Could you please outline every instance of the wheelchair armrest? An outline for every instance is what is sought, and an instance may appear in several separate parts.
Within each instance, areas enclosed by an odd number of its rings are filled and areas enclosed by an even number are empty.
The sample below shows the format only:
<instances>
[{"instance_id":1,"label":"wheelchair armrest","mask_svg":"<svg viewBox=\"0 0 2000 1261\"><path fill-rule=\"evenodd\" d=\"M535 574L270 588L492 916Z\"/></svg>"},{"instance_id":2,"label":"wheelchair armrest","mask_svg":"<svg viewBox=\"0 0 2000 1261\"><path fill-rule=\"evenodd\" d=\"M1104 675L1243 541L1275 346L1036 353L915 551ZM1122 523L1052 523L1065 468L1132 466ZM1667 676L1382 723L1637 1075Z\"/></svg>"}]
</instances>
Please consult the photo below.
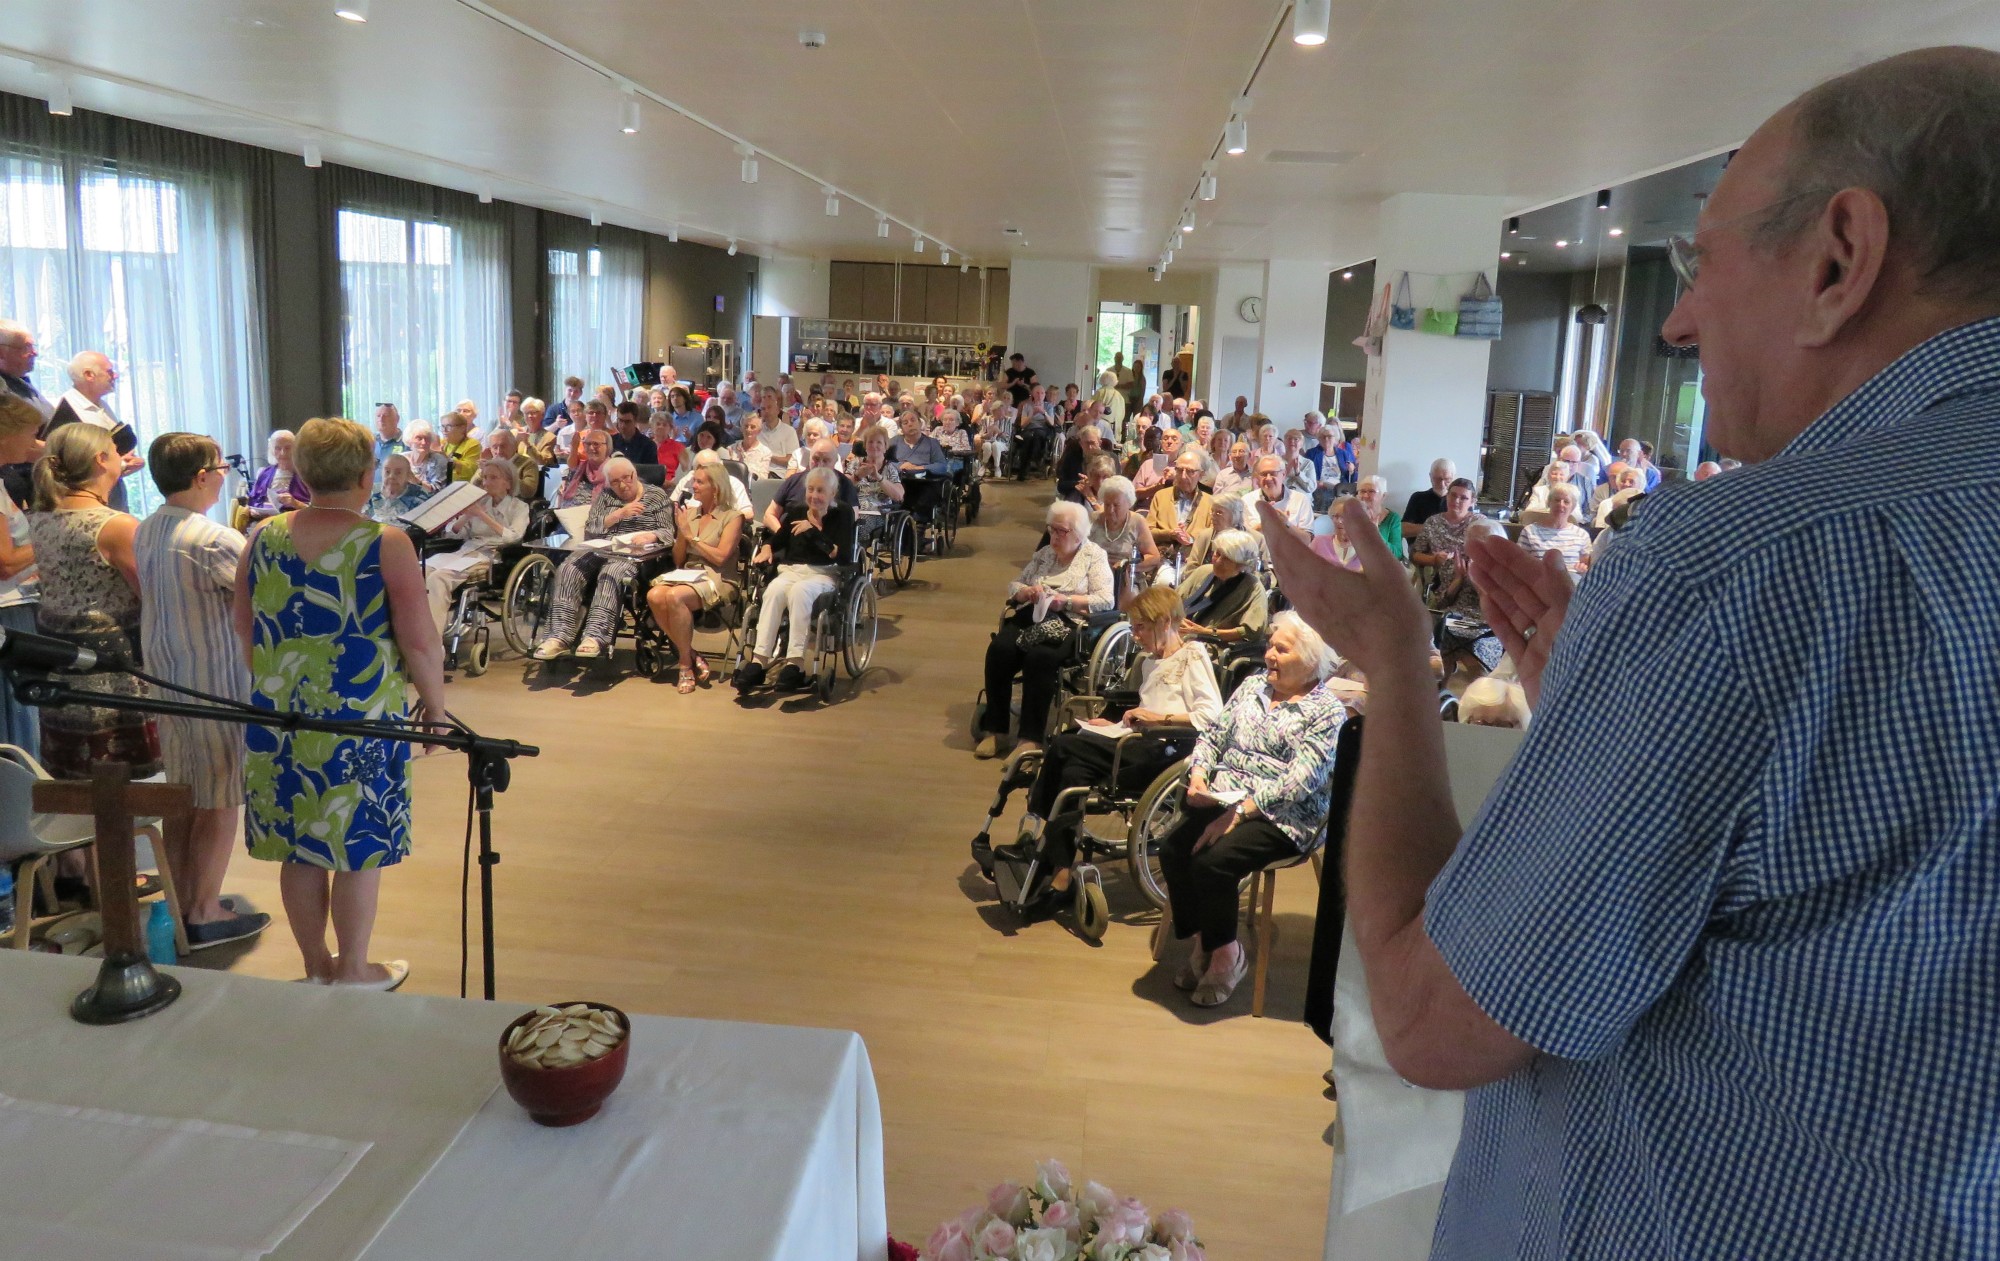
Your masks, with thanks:
<instances>
[{"instance_id":1,"label":"wheelchair armrest","mask_svg":"<svg viewBox=\"0 0 2000 1261\"><path fill-rule=\"evenodd\" d=\"M1118 782L1127 746L1133 742L1162 737L1172 738L1178 736L1191 739L1198 734L1194 728L1170 725L1159 725L1121 737L1114 744L1111 773L1111 781L1114 785Z\"/></svg>"},{"instance_id":2,"label":"wheelchair armrest","mask_svg":"<svg viewBox=\"0 0 2000 1261\"><path fill-rule=\"evenodd\" d=\"M1125 619L1124 611L1114 608L1087 614L1083 624L1092 629L1104 629Z\"/></svg>"}]
</instances>

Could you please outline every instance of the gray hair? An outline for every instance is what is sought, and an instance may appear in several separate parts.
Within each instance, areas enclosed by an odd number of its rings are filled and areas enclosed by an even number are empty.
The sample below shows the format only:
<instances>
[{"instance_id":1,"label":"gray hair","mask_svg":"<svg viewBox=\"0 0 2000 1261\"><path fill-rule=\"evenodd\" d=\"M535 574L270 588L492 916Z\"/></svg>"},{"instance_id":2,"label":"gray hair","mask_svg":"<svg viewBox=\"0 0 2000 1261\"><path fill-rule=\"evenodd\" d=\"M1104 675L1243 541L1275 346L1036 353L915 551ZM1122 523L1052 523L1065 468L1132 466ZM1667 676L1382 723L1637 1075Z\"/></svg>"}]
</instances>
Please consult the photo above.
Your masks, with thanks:
<instances>
[{"instance_id":1,"label":"gray hair","mask_svg":"<svg viewBox=\"0 0 2000 1261\"><path fill-rule=\"evenodd\" d=\"M480 462L478 472L482 475L489 471L500 471L505 477L509 485L508 494L519 494L519 479L518 470L513 462L507 459L488 459Z\"/></svg>"},{"instance_id":2,"label":"gray hair","mask_svg":"<svg viewBox=\"0 0 2000 1261\"><path fill-rule=\"evenodd\" d=\"M1256 537L1247 531L1238 529L1228 529L1215 535L1211 543L1212 551L1225 557L1243 569L1254 572L1261 567L1261 552L1259 542Z\"/></svg>"},{"instance_id":3,"label":"gray hair","mask_svg":"<svg viewBox=\"0 0 2000 1261\"><path fill-rule=\"evenodd\" d=\"M828 428L820 417L812 417L806 421L802 427L801 436L807 446L818 440L828 436Z\"/></svg>"},{"instance_id":4,"label":"gray hair","mask_svg":"<svg viewBox=\"0 0 2000 1261\"><path fill-rule=\"evenodd\" d=\"M1062 523L1068 525L1079 539L1087 538L1091 523L1088 511L1080 504L1068 501L1056 501L1049 506L1045 518L1045 523L1051 525Z\"/></svg>"},{"instance_id":5,"label":"gray hair","mask_svg":"<svg viewBox=\"0 0 2000 1261\"><path fill-rule=\"evenodd\" d=\"M817 486L823 487L830 496L837 496L839 486L840 476L834 469L824 466L818 466L809 470L802 485L807 489Z\"/></svg>"},{"instance_id":6,"label":"gray hair","mask_svg":"<svg viewBox=\"0 0 2000 1261\"><path fill-rule=\"evenodd\" d=\"M601 467L602 474L607 483L622 471L630 471L636 476L637 472L636 467L628 458L621 455L614 455L605 461Z\"/></svg>"},{"instance_id":7,"label":"gray hair","mask_svg":"<svg viewBox=\"0 0 2000 1261\"><path fill-rule=\"evenodd\" d=\"M1572 483L1551 484L1548 497L1552 508L1556 500L1566 500L1574 511L1581 503L1581 495L1579 489Z\"/></svg>"},{"instance_id":8,"label":"gray hair","mask_svg":"<svg viewBox=\"0 0 2000 1261\"><path fill-rule=\"evenodd\" d=\"M1121 499L1129 510L1136 502L1136 488L1131 480L1122 476L1111 476L1104 479L1099 486L1098 493L1099 499L1107 501L1115 497Z\"/></svg>"},{"instance_id":9,"label":"gray hair","mask_svg":"<svg viewBox=\"0 0 2000 1261\"><path fill-rule=\"evenodd\" d=\"M1386 495L1388 490L1388 484L1385 478L1378 474L1365 476L1358 481L1358 487L1365 487L1372 486L1380 493Z\"/></svg>"},{"instance_id":10,"label":"gray hair","mask_svg":"<svg viewBox=\"0 0 2000 1261\"><path fill-rule=\"evenodd\" d=\"M27 342L32 336L32 332L25 326L13 320L0 319L0 339L4 339L8 345Z\"/></svg>"},{"instance_id":11,"label":"gray hair","mask_svg":"<svg viewBox=\"0 0 2000 1261\"><path fill-rule=\"evenodd\" d=\"M1253 474L1262 472L1265 463L1270 463L1279 470L1283 471L1284 459L1276 454L1266 453L1259 456L1253 466Z\"/></svg>"},{"instance_id":12,"label":"gray hair","mask_svg":"<svg viewBox=\"0 0 2000 1261\"><path fill-rule=\"evenodd\" d=\"M418 437L436 437L436 432L429 422L422 420L414 420L403 427L403 434L406 440L413 440Z\"/></svg>"},{"instance_id":13,"label":"gray hair","mask_svg":"<svg viewBox=\"0 0 2000 1261\"><path fill-rule=\"evenodd\" d=\"M1455 464L1449 458L1438 458L1431 463L1429 471L1434 477L1441 470L1448 479L1456 476ZM1385 481L1382 487L1386 494L1387 485Z\"/></svg>"},{"instance_id":14,"label":"gray hair","mask_svg":"<svg viewBox=\"0 0 2000 1261\"><path fill-rule=\"evenodd\" d=\"M521 407L524 412L530 410L546 412L547 404L542 398L530 396L522 400Z\"/></svg>"},{"instance_id":15,"label":"gray hair","mask_svg":"<svg viewBox=\"0 0 2000 1261\"><path fill-rule=\"evenodd\" d=\"M69 360L67 367L68 374L73 384L80 384L95 368L99 360L108 366L109 358L100 351L88 350L78 353Z\"/></svg>"},{"instance_id":16,"label":"gray hair","mask_svg":"<svg viewBox=\"0 0 2000 1261\"><path fill-rule=\"evenodd\" d=\"M1858 187L1873 191L1886 205L1895 244L1907 248L1922 293L1990 304L2000 298L2000 56L1989 50L1962 47L1924 50L1878 61L1823 83L1794 102L1790 151L1779 182L1781 196L1753 235L1768 248L1789 242L1816 220L1836 191Z\"/></svg>"},{"instance_id":17,"label":"gray hair","mask_svg":"<svg viewBox=\"0 0 2000 1261\"><path fill-rule=\"evenodd\" d=\"M1339 667L1339 659L1321 636L1294 611L1285 610L1270 618L1269 627L1272 634L1283 629L1290 629L1294 634L1300 656L1305 660L1316 683L1327 679Z\"/></svg>"},{"instance_id":18,"label":"gray hair","mask_svg":"<svg viewBox=\"0 0 2000 1261\"><path fill-rule=\"evenodd\" d=\"M288 429L277 429L272 432L267 439L266 453L267 463L275 463L277 449L280 439L289 439L296 442L296 433Z\"/></svg>"}]
</instances>

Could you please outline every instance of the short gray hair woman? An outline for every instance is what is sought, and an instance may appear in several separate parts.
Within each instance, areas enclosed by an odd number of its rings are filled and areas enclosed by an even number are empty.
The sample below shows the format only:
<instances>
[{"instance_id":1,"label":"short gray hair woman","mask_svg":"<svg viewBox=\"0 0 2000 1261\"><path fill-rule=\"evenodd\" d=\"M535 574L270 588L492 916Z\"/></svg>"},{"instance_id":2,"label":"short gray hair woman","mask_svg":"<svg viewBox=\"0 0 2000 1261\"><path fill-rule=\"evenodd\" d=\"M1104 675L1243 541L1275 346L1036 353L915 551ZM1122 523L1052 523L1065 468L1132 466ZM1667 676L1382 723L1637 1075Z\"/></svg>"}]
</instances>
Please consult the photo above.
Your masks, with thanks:
<instances>
[{"instance_id":1,"label":"short gray hair woman","mask_svg":"<svg viewBox=\"0 0 2000 1261\"><path fill-rule=\"evenodd\" d=\"M1136 491L1130 479L1113 475L1105 478L1098 488L1098 497L1101 503L1114 499L1120 500L1128 511L1136 505Z\"/></svg>"},{"instance_id":2,"label":"short gray hair woman","mask_svg":"<svg viewBox=\"0 0 2000 1261\"><path fill-rule=\"evenodd\" d=\"M485 577L501 549L521 541L526 532L530 515L528 504L518 497L518 474L512 460L495 458L480 462L476 479L488 494L455 517L444 529L443 534L463 540L458 550L427 558L424 567L428 601L434 623L441 635L449 625L455 594L465 583Z\"/></svg>"},{"instance_id":3,"label":"short gray hair woman","mask_svg":"<svg viewBox=\"0 0 2000 1261\"><path fill-rule=\"evenodd\" d=\"M1226 529L1214 537L1206 564L1191 569L1180 583L1179 592L1187 611L1184 634L1200 634L1229 644L1257 639L1265 633L1269 616L1268 595L1256 577L1262 558L1262 546L1258 537L1242 529Z\"/></svg>"},{"instance_id":4,"label":"short gray hair woman","mask_svg":"<svg viewBox=\"0 0 2000 1261\"><path fill-rule=\"evenodd\" d=\"M1021 676L1020 741L1036 747L1041 746L1060 670L1072 653L1075 625L1089 615L1113 608L1114 589L1109 560L1103 548L1089 539L1092 520L1081 504L1058 500L1045 513L1050 542L1036 551L1008 591L1009 612L989 643L985 660L986 700L975 757L994 758L1007 742L1015 675Z\"/></svg>"}]
</instances>

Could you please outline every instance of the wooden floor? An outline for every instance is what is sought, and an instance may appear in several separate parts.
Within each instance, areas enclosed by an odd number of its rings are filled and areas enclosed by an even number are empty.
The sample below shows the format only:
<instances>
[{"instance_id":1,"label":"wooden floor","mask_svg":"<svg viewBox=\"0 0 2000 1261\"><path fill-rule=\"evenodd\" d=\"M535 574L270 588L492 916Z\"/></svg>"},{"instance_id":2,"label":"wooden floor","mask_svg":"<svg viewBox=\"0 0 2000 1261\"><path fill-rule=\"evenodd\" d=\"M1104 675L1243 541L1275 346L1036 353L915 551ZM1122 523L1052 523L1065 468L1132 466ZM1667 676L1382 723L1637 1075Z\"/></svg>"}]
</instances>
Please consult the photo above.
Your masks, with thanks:
<instances>
[{"instance_id":1,"label":"wooden floor","mask_svg":"<svg viewBox=\"0 0 2000 1261\"><path fill-rule=\"evenodd\" d=\"M997 780L996 765L971 758L968 719L1005 583L1031 551L1048 484L991 488L981 523L962 531L954 557L919 564L912 587L885 596L877 665L855 694L824 709L742 708L725 686L691 695L602 666L585 682L508 661L448 687L453 712L482 732L540 744L543 755L520 763L497 811L498 992L505 1004L592 997L638 1012L855 1029L866 1038L881 1091L891 1229L920 1244L935 1224L1048 1155L1151 1206L1189 1209L1214 1258L1318 1258L1326 1210L1333 1111L1320 1078L1329 1053L1300 1021L1315 885L1309 867L1282 874L1267 1017L1251 1018L1249 981L1223 1009L1193 1009L1147 952L1152 913L1119 871L1106 873L1115 922L1093 948L1058 921L1023 927L997 906L967 853ZM414 992L457 993L460 854L466 807L462 760L435 756L417 766L415 852L384 881L374 957L410 959ZM281 922L249 950L208 952L202 961L266 977L298 976L297 950ZM274 867L237 856L228 885L281 918Z\"/></svg>"}]
</instances>

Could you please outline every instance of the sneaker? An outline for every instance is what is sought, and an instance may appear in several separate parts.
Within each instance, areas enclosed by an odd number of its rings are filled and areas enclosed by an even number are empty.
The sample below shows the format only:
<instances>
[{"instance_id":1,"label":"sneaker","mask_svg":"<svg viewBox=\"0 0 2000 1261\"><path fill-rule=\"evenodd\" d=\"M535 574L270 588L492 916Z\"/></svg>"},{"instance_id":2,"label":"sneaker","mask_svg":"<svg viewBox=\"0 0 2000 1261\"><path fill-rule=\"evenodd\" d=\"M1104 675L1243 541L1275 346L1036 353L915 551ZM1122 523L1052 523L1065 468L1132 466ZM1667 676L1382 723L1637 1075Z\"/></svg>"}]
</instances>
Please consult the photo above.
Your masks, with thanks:
<instances>
[{"instance_id":1,"label":"sneaker","mask_svg":"<svg viewBox=\"0 0 2000 1261\"><path fill-rule=\"evenodd\" d=\"M561 640L552 637L544 640L537 646L532 655L535 660L542 661L552 661L562 656L565 651L565 646Z\"/></svg>"},{"instance_id":2,"label":"sneaker","mask_svg":"<svg viewBox=\"0 0 2000 1261\"><path fill-rule=\"evenodd\" d=\"M588 637L582 640L577 647L574 655L580 659L595 659L603 656L603 645L599 639Z\"/></svg>"},{"instance_id":3,"label":"sneaker","mask_svg":"<svg viewBox=\"0 0 2000 1261\"><path fill-rule=\"evenodd\" d=\"M190 952L196 951L257 936L271 924L271 916L265 913L253 912L236 914L229 918L202 924L188 923L185 927Z\"/></svg>"},{"instance_id":4,"label":"sneaker","mask_svg":"<svg viewBox=\"0 0 2000 1261\"><path fill-rule=\"evenodd\" d=\"M774 683L776 690L788 692L802 690L807 684L807 677L799 664L787 662L780 670Z\"/></svg>"}]
</instances>

